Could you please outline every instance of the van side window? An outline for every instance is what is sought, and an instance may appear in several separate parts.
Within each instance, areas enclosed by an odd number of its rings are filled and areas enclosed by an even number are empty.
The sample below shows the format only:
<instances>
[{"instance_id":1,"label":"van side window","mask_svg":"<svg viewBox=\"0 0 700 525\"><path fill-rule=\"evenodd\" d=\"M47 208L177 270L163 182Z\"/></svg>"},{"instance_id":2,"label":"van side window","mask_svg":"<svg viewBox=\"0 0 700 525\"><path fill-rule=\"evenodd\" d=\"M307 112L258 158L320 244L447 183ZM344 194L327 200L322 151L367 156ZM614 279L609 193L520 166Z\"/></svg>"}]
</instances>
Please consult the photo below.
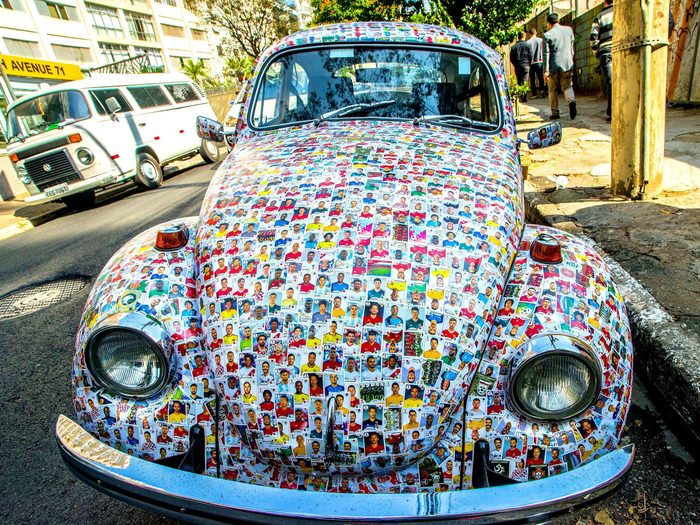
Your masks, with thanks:
<instances>
[{"instance_id":1,"label":"van side window","mask_svg":"<svg viewBox=\"0 0 700 525\"><path fill-rule=\"evenodd\" d=\"M121 108L117 113L127 112L132 110L131 106L120 90L116 88L104 89L90 90L89 92L93 102L99 115L105 115L109 113L106 102L107 99L112 97L116 99Z\"/></svg>"},{"instance_id":2,"label":"van side window","mask_svg":"<svg viewBox=\"0 0 700 525\"><path fill-rule=\"evenodd\" d=\"M180 103L198 100L201 98L199 96L191 85L186 83L179 83L177 84L171 84L165 85L165 87L172 97L176 103Z\"/></svg>"},{"instance_id":3,"label":"van side window","mask_svg":"<svg viewBox=\"0 0 700 525\"><path fill-rule=\"evenodd\" d=\"M164 92L159 86L152 85L150 86L131 86L126 88L134 98L140 108L147 108L171 104Z\"/></svg>"}]
</instances>

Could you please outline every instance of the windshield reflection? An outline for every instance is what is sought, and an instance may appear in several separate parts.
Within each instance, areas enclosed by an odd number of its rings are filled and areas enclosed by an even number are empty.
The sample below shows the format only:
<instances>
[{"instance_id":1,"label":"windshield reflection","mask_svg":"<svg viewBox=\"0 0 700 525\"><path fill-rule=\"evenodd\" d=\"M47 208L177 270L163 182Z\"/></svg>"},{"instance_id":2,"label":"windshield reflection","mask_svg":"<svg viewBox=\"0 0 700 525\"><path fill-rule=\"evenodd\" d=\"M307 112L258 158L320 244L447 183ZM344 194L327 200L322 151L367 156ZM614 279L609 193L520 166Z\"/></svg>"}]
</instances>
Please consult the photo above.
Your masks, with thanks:
<instances>
[{"instance_id":1,"label":"windshield reflection","mask_svg":"<svg viewBox=\"0 0 700 525\"><path fill-rule=\"evenodd\" d=\"M25 101L11 109L8 113L8 135L10 141L24 138L57 129L67 124L90 117L90 113L83 94L76 90L69 90L38 96Z\"/></svg>"}]
</instances>

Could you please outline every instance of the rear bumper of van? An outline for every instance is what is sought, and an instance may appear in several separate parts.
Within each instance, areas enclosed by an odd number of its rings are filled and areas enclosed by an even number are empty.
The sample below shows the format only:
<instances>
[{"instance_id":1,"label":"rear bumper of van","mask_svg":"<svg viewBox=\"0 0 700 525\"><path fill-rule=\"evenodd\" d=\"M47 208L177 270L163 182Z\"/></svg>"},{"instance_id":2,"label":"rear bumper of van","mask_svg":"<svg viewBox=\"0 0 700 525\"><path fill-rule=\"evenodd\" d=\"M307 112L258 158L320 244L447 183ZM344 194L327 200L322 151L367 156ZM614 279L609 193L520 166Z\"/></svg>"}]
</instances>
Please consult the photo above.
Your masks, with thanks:
<instances>
[{"instance_id":1,"label":"rear bumper of van","mask_svg":"<svg viewBox=\"0 0 700 525\"><path fill-rule=\"evenodd\" d=\"M442 523L466 520L470 523L521 522L552 517L589 504L612 491L621 484L634 459L634 445L623 447L573 471L550 478L511 485L440 493L362 494L347 494L306 491L301 497L299 492L225 480L178 470L136 458L113 449L94 438L69 418L60 415L56 425L56 435L61 454L68 467L81 480L104 493L150 511L197 523L217 523L243 520L248 522L304 524L312 520L319 523L372 522L413 523L417 522Z\"/></svg>"},{"instance_id":2,"label":"rear bumper of van","mask_svg":"<svg viewBox=\"0 0 700 525\"><path fill-rule=\"evenodd\" d=\"M134 173L129 173L121 175L115 174L119 171L115 169L113 173L108 172L107 174L86 179L68 184L68 190L57 194L50 194L52 189L50 187L47 191L27 197L24 202L30 204L39 204L56 200L67 196L74 195L92 189L103 187L112 184L123 182L133 178Z\"/></svg>"}]
</instances>

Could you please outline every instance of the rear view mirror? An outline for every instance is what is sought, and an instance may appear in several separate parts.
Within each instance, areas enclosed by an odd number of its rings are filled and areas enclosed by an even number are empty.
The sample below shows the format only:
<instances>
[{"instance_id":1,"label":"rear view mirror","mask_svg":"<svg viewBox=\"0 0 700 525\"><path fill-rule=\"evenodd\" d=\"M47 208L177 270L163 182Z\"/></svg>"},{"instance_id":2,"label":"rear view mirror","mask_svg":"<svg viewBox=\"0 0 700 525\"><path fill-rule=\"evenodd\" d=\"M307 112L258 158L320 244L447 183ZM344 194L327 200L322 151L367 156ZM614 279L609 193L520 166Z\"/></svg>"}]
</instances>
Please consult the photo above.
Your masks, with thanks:
<instances>
[{"instance_id":1,"label":"rear view mirror","mask_svg":"<svg viewBox=\"0 0 700 525\"><path fill-rule=\"evenodd\" d=\"M107 107L107 108L110 113L116 113L120 111L121 110L121 106L115 97L110 97L105 100L105 103Z\"/></svg>"},{"instance_id":2,"label":"rear view mirror","mask_svg":"<svg viewBox=\"0 0 700 525\"><path fill-rule=\"evenodd\" d=\"M555 121L528 132L528 145L529 149L539 149L555 145L561 142L562 136L562 128L559 121Z\"/></svg>"},{"instance_id":3,"label":"rear view mirror","mask_svg":"<svg viewBox=\"0 0 700 525\"><path fill-rule=\"evenodd\" d=\"M223 125L215 120L202 116L198 116L196 125L197 127L197 134L201 139L217 142L221 142L224 140Z\"/></svg>"},{"instance_id":4,"label":"rear view mirror","mask_svg":"<svg viewBox=\"0 0 700 525\"><path fill-rule=\"evenodd\" d=\"M112 120L117 120L116 114L122 109L120 104L115 97L110 97L105 100L105 104Z\"/></svg>"}]
</instances>

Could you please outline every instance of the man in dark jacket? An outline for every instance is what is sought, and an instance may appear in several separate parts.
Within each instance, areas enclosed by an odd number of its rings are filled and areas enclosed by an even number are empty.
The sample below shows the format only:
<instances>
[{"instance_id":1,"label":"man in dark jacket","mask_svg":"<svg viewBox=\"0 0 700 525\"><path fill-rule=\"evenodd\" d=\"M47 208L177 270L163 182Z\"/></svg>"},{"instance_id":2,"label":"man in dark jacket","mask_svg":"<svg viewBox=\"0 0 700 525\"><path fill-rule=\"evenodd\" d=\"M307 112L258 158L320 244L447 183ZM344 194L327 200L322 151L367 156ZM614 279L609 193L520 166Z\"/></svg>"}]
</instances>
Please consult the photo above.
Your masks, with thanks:
<instances>
[{"instance_id":1,"label":"man in dark jacket","mask_svg":"<svg viewBox=\"0 0 700 525\"><path fill-rule=\"evenodd\" d=\"M530 39L527 41L530 46L532 55L531 57L530 72L530 76L531 92L535 98L539 95L544 97L546 91L543 74L543 39L537 36L537 29L533 26L530 30Z\"/></svg>"},{"instance_id":2,"label":"man in dark jacket","mask_svg":"<svg viewBox=\"0 0 700 525\"><path fill-rule=\"evenodd\" d=\"M594 20L592 26L590 38L590 43L592 48L595 52L600 64L607 100L606 120L611 121L612 69L612 45L613 23L613 4L612 0L604 0L604 8Z\"/></svg>"},{"instance_id":3,"label":"man in dark jacket","mask_svg":"<svg viewBox=\"0 0 700 525\"><path fill-rule=\"evenodd\" d=\"M532 55L531 48L525 39L526 37L526 32L520 32L518 42L511 47L510 56L510 60L514 67L518 84L522 85L526 83L528 79L531 59L532 59ZM523 102L527 101L526 95L522 95L521 100Z\"/></svg>"}]
</instances>

